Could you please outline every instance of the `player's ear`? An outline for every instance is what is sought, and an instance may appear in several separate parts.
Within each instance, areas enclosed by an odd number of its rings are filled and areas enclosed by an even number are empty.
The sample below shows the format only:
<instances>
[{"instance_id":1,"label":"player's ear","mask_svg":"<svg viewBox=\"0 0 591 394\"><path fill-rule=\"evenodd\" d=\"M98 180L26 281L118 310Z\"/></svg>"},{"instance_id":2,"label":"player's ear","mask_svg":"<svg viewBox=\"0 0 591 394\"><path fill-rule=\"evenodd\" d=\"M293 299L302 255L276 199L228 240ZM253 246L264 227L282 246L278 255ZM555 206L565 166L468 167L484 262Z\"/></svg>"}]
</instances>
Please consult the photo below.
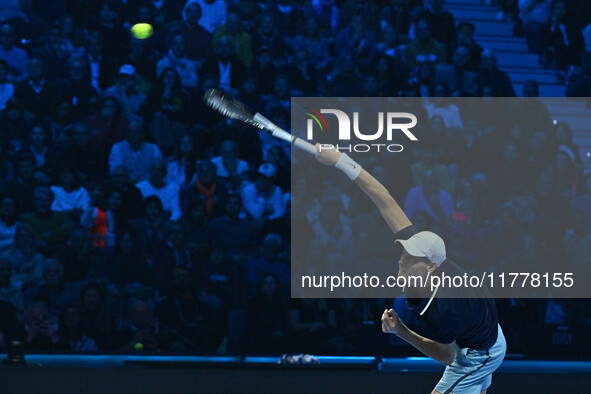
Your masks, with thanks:
<instances>
[{"instance_id":1,"label":"player's ear","mask_svg":"<svg viewBox=\"0 0 591 394\"><path fill-rule=\"evenodd\" d=\"M429 273L433 273L437 267L437 263L435 261L431 261L428 266L427 269L427 270Z\"/></svg>"}]
</instances>

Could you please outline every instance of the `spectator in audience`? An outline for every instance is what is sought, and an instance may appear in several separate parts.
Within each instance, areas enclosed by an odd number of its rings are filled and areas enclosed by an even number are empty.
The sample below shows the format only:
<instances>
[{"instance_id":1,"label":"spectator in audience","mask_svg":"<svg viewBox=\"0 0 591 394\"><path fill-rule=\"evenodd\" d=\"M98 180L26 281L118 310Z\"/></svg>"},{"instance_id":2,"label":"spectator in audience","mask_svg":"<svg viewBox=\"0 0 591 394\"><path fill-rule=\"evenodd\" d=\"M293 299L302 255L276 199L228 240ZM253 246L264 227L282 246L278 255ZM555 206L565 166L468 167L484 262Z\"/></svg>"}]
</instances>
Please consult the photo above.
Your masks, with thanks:
<instances>
[{"instance_id":1,"label":"spectator in audience","mask_svg":"<svg viewBox=\"0 0 591 394\"><path fill-rule=\"evenodd\" d=\"M73 18L69 15L65 15L60 22L62 29L61 48L66 51L69 59L78 58L85 55L85 49L83 45L83 36L84 32L76 26L75 26Z\"/></svg>"},{"instance_id":2,"label":"spectator in audience","mask_svg":"<svg viewBox=\"0 0 591 394\"><path fill-rule=\"evenodd\" d=\"M405 48L405 61L410 71L414 70L419 64L427 62L437 64L443 64L446 60L446 53L444 45L435 40L432 35L432 27L427 16L423 15L418 18L415 24L415 29L416 39L410 42Z\"/></svg>"},{"instance_id":3,"label":"spectator in audience","mask_svg":"<svg viewBox=\"0 0 591 394\"><path fill-rule=\"evenodd\" d=\"M153 263L155 278L154 282L162 290L166 292L171 290L170 286L173 282L172 279L174 267L181 267L187 270L191 274L192 282L196 283L200 282L202 272L200 272L201 266L199 257L192 250L187 247L187 239L184 227L179 223L175 222L171 222L169 226L170 230L167 235L166 242L161 244L159 248L154 251L153 256Z\"/></svg>"},{"instance_id":4,"label":"spectator in audience","mask_svg":"<svg viewBox=\"0 0 591 394\"><path fill-rule=\"evenodd\" d=\"M354 57L347 53L339 54L339 55L335 62L332 72L328 77L331 83L331 94L335 96L355 96L360 90L362 86L363 80Z\"/></svg>"},{"instance_id":5,"label":"spectator in audience","mask_svg":"<svg viewBox=\"0 0 591 394\"><path fill-rule=\"evenodd\" d=\"M478 237L483 240L480 247L480 255L477 261L479 265L478 270L500 269L509 257L519 249L522 237L526 234L523 228L517 221L515 209L509 205L506 204L498 208L495 222L491 225L480 230ZM499 248L498 245L503 245L503 248Z\"/></svg>"},{"instance_id":6,"label":"spectator in audience","mask_svg":"<svg viewBox=\"0 0 591 394\"><path fill-rule=\"evenodd\" d=\"M378 86L378 90L385 96L392 96L397 95L402 88L408 77L406 69L402 61L399 57L381 54L374 57L370 70L376 75Z\"/></svg>"},{"instance_id":7,"label":"spectator in audience","mask_svg":"<svg viewBox=\"0 0 591 394\"><path fill-rule=\"evenodd\" d=\"M60 349L72 352L94 352L98 350L95 341L91 338L83 334L81 322L80 311L76 305L70 305L65 307L60 315L58 323L58 331L59 341L56 346Z\"/></svg>"},{"instance_id":8,"label":"spectator in audience","mask_svg":"<svg viewBox=\"0 0 591 394\"><path fill-rule=\"evenodd\" d=\"M90 337L94 339L99 350L112 348L113 341L116 328L114 320L108 313L104 290L97 284L91 282L86 285L80 293L80 323L81 331Z\"/></svg>"},{"instance_id":9,"label":"spectator in audience","mask_svg":"<svg viewBox=\"0 0 591 394\"><path fill-rule=\"evenodd\" d=\"M43 284L32 287L25 292L25 297L27 302L42 301L46 303L50 315L53 319L57 319L63 307L76 301L84 284L83 282L75 282L69 283L65 282L63 275L63 267L60 261L56 259L47 259L43 264Z\"/></svg>"},{"instance_id":10,"label":"spectator in audience","mask_svg":"<svg viewBox=\"0 0 591 394\"><path fill-rule=\"evenodd\" d=\"M153 161L162 158L162 154L157 146L151 143L145 141L145 126L142 118L137 116L131 118L126 138L124 141L117 143L112 147L109 157L109 166L112 173L119 164L125 166L129 172L129 175L132 182L140 182L146 180L150 177L150 169Z\"/></svg>"},{"instance_id":11,"label":"spectator in audience","mask_svg":"<svg viewBox=\"0 0 591 394\"><path fill-rule=\"evenodd\" d=\"M246 176L249 170L248 163L237 157L238 149L236 143L230 140L227 140L222 143L220 150L220 155L211 159L211 161L216 167L216 176L218 180L227 184L227 189L230 190L240 191L241 184L246 180Z\"/></svg>"},{"instance_id":12,"label":"spectator in audience","mask_svg":"<svg viewBox=\"0 0 591 394\"><path fill-rule=\"evenodd\" d=\"M150 45L149 43L159 39L160 34L157 29L156 32L150 39L138 39L133 36L129 37L129 53L125 58L119 59L119 64L127 64L133 66L136 72L135 78L135 82L140 91L146 94L150 88L151 84L156 80L156 63L161 52L152 53L151 49L157 44ZM143 19L141 22L145 22Z\"/></svg>"},{"instance_id":13,"label":"spectator in audience","mask_svg":"<svg viewBox=\"0 0 591 394\"><path fill-rule=\"evenodd\" d=\"M574 164L578 171L582 172L583 168L578 145L573 142L572 132L568 123L564 122L557 122L554 126L554 133L553 138L549 138L545 147L542 148L546 155L552 156L557 153L562 145L563 146L568 149L574 154Z\"/></svg>"},{"instance_id":14,"label":"spectator in audience","mask_svg":"<svg viewBox=\"0 0 591 394\"><path fill-rule=\"evenodd\" d=\"M583 189L584 193L572 200L571 206L574 212L575 216L581 216L586 217L588 221L587 232L591 233L591 172L585 176L583 185Z\"/></svg>"},{"instance_id":15,"label":"spectator in audience","mask_svg":"<svg viewBox=\"0 0 591 394\"><path fill-rule=\"evenodd\" d=\"M225 2L222 0L188 0L185 4L183 11L183 19L186 19L187 15L186 13L189 5L193 3L197 3L201 7L202 13L198 23L209 32L213 34L217 29L226 23L227 13L227 8Z\"/></svg>"},{"instance_id":16,"label":"spectator in audience","mask_svg":"<svg viewBox=\"0 0 591 394\"><path fill-rule=\"evenodd\" d=\"M143 198L141 192L130 180L129 171L124 165L118 165L113 168L111 175L111 185L113 192L117 192L120 197L120 206L116 213L115 223L118 228L126 228L129 224L130 220L135 219L140 216L143 210Z\"/></svg>"},{"instance_id":17,"label":"spectator in audience","mask_svg":"<svg viewBox=\"0 0 591 394\"><path fill-rule=\"evenodd\" d=\"M14 284L11 279L13 270L11 261L4 257L0 257L0 301L9 303L14 307L14 311L16 315L17 320L22 323L24 319L25 308L24 297L21 288Z\"/></svg>"},{"instance_id":18,"label":"spectator in audience","mask_svg":"<svg viewBox=\"0 0 591 394\"><path fill-rule=\"evenodd\" d=\"M252 71L257 79L257 85L256 94L265 96L271 94L273 89L273 83L278 74L278 67L273 63L270 48L266 46L262 46L257 49L256 63L255 64Z\"/></svg>"},{"instance_id":19,"label":"spectator in audience","mask_svg":"<svg viewBox=\"0 0 591 394\"><path fill-rule=\"evenodd\" d=\"M73 225L67 213L60 211L55 211L51 210L51 206L54 199L54 194L51 189L44 187L36 188L33 194L35 207L35 211L22 216L23 224L27 225L31 228L36 239L37 245L44 250L48 251L61 248L66 242L73 228Z\"/></svg>"},{"instance_id":20,"label":"spectator in audience","mask_svg":"<svg viewBox=\"0 0 591 394\"><path fill-rule=\"evenodd\" d=\"M519 6L527 40L528 48L531 53L535 53L541 55L545 43L544 30L546 24L550 21L551 13L550 7L551 1L549 0L528 0L519 2Z\"/></svg>"},{"instance_id":21,"label":"spectator in audience","mask_svg":"<svg viewBox=\"0 0 591 394\"><path fill-rule=\"evenodd\" d=\"M215 75L216 77L217 84L220 88L231 91L236 91L239 87L246 68L243 62L233 55L233 50L231 41L226 36L219 39L217 44L216 55L205 60L202 71L201 73Z\"/></svg>"},{"instance_id":22,"label":"spectator in audience","mask_svg":"<svg viewBox=\"0 0 591 394\"><path fill-rule=\"evenodd\" d=\"M158 323L163 329L161 335L168 338L167 343L174 348L195 351L214 351L219 343L220 335L219 321L213 310L200 298L199 289L195 285L195 281L188 269L180 266L172 268L173 286L169 295L156 306L154 314ZM173 347L172 343L181 342Z\"/></svg>"},{"instance_id":23,"label":"spectator in audience","mask_svg":"<svg viewBox=\"0 0 591 394\"><path fill-rule=\"evenodd\" d=\"M447 192L439 187L439 180L434 172L428 171L423 178L422 184L409 190L405 200L404 211L408 217L412 217L416 211L422 210L428 213L433 220L441 225L445 225L447 221L450 217L453 211L453 205L452 196Z\"/></svg>"},{"instance_id":24,"label":"spectator in audience","mask_svg":"<svg viewBox=\"0 0 591 394\"><path fill-rule=\"evenodd\" d=\"M150 125L150 132L152 139L161 150L165 157L169 157L176 153L181 136L186 132L185 124L191 119L189 106L190 94L181 86L181 77L175 68L169 67L162 72L156 86L152 88L142 109L145 118L151 120Z\"/></svg>"},{"instance_id":25,"label":"spectator in audience","mask_svg":"<svg viewBox=\"0 0 591 394\"><path fill-rule=\"evenodd\" d=\"M579 64L581 55L585 51L584 46L584 42L581 31L567 15L568 2L565 0L557 0L552 2L551 6L550 25L543 27L548 30L543 34L548 37L544 54L546 56L542 60L543 66L555 68L563 77L570 66Z\"/></svg>"},{"instance_id":26,"label":"spectator in audience","mask_svg":"<svg viewBox=\"0 0 591 394\"><path fill-rule=\"evenodd\" d=\"M171 220L177 220L181 216L178 185L172 184L167 184L165 180L166 176L166 166L163 159L155 159L151 165L149 180L142 181L136 184L136 186L141 192L144 199L150 196L157 196L161 201L165 210L169 212Z\"/></svg>"},{"instance_id":27,"label":"spectator in audience","mask_svg":"<svg viewBox=\"0 0 591 394\"><path fill-rule=\"evenodd\" d=\"M225 191L222 185L219 184L216 179L216 171L217 167L210 160L205 160L198 163L197 168L197 178L195 182L195 188L192 193L196 194L196 197L204 201L206 215L209 216L216 213L219 200L224 197Z\"/></svg>"},{"instance_id":28,"label":"spectator in audience","mask_svg":"<svg viewBox=\"0 0 591 394\"><path fill-rule=\"evenodd\" d=\"M206 255L210 249L208 230L207 232L208 219L205 212L205 202L199 199L195 199L183 209L184 215L182 216L180 221L183 225L186 233L187 241L187 247L193 251L196 255L201 256Z\"/></svg>"},{"instance_id":29,"label":"spectator in audience","mask_svg":"<svg viewBox=\"0 0 591 394\"><path fill-rule=\"evenodd\" d=\"M433 149L426 149L422 151L421 160L411 166L411 171L415 186L419 186L424 184L424 181L428 174L433 174L437 179L438 185L444 190L451 194L454 192L454 181L451 175L449 168L445 165L438 161L438 157Z\"/></svg>"},{"instance_id":30,"label":"spectator in audience","mask_svg":"<svg viewBox=\"0 0 591 394\"><path fill-rule=\"evenodd\" d=\"M13 270L11 281L15 286L25 289L28 287L41 283L43 267L43 256L35 251L34 246L34 240L32 230L26 226L21 225L16 228L13 245L4 251L0 257L11 262Z\"/></svg>"},{"instance_id":31,"label":"spectator in audience","mask_svg":"<svg viewBox=\"0 0 591 394\"><path fill-rule=\"evenodd\" d=\"M0 27L0 59L5 61L8 65L9 80L18 80L23 78L26 74L27 70L28 56L27 52L21 49L16 46L16 35L12 24L5 22Z\"/></svg>"},{"instance_id":32,"label":"spectator in audience","mask_svg":"<svg viewBox=\"0 0 591 394\"><path fill-rule=\"evenodd\" d=\"M27 73L22 75L27 78L24 78L15 85L15 97L25 103L28 110L40 120L45 116L49 115L50 109L54 106L56 94L55 81L45 77L45 66L42 60L37 57L32 57L27 64ZM52 139L57 139L57 136L52 136Z\"/></svg>"},{"instance_id":33,"label":"spectator in audience","mask_svg":"<svg viewBox=\"0 0 591 394\"><path fill-rule=\"evenodd\" d=\"M343 29L336 39L335 46L335 51L340 54L349 54L363 69L367 69L376 52L376 40L374 35L366 29L363 14L354 14L352 18L351 24Z\"/></svg>"},{"instance_id":34,"label":"spectator in audience","mask_svg":"<svg viewBox=\"0 0 591 394\"><path fill-rule=\"evenodd\" d=\"M293 63L287 67L286 73L291 85L298 87L298 91L302 92L305 95L313 95L317 87L318 74L315 66L308 60L308 51L304 49L295 52Z\"/></svg>"},{"instance_id":35,"label":"spectator in audience","mask_svg":"<svg viewBox=\"0 0 591 394\"><path fill-rule=\"evenodd\" d=\"M222 37L226 38L231 42L233 49L233 55L241 61L242 61L247 68L251 66L253 58L252 41L250 34L243 29L242 22L238 13L234 12L230 12L227 16L226 23L215 31L213 39L213 43L214 49L217 49L217 44Z\"/></svg>"},{"instance_id":36,"label":"spectator in audience","mask_svg":"<svg viewBox=\"0 0 591 394\"><path fill-rule=\"evenodd\" d=\"M322 198L322 210L318 213L318 217L310 223L313 229L314 238L326 248L335 252L344 258L350 257L353 251L354 239L352 229L340 213L344 211L342 196L332 189L327 189Z\"/></svg>"},{"instance_id":37,"label":"spectator in audience","mask_svg":"<svg viewBox=\"0 0 591 394\"><path fill-rule=\"evenodd\" d=\"M50 168L50 163L55 162L55 158L50 156L54 154L48 145L46 139L46 134L44 128L40 124L36 124L31 130L29 138L30 143L29 148L30 153L35 157L35 166L38 171L43 172L53 173L53 168Z\"/></svg>"},{"instance_id":38,"label":"spectator in audience","mask_svg":"<svg viewBox=\"0 0 591 394\"><path fill-rule=\"evenodd\" d=\"M528 179L530 175L526 169L526 158L514 142L510 141L504 144L503 154L501 162L495 165L489 165L485 170L489 183L496 192L501 202L505 202L509 200L511 196L515 195L518 188L523 187L532 186Z\"/></svg>"},{"instance_id":39,"label":"spectator in audience","mask_svg":"<svg viewBox=\"0 0 591 394\"><path fill-rule=\"evenodd\" d=\"M454 16L449 11L443 11L443 6L446 0L429 0L426 5L427 10L426 15L430 18L432 27L432 35L435 40L447 46L452 45L457 36L455 20Z\"/></svg>"},{"instance_id":40,"label":"spectator in audience","mask_svg":"<svg viewBox=\"0 0 591 394\"><path fill-rule=\"evenodd\" d=\"M516 96L509 76L498 68L496 63L497 61L496 57L492 51L487 49L482 51L481 56L480 68L476 74L475 81L478 86L481 87L489 85L494 87L499 97L514 97Z\"/></svg>"},{"instance_id":41,"label":"spectator in audience","mask_svg":"<svg viewBox=\"0 0 591 394\"><path fill-rule=\"evenodd\" d=\"M116 337L119 347L119 351L123 353L133 353L139 347L135 346L139 343L142 349L148 352L155 352L160 349L159 342L159 333L155 323L152 308L148 302L144 300L136 300L131 304L129 314L131 326L117 332Z\"/></svg>"},{"instance_id":42,"label":"spectator in audience","mask_svg":"<svg viewBox=\"0 0 591 394\"><path fill-rule=\"evenodd\" d=\"M270 353L279 353L283 352L289 339L289 328L286 309L287 305L287 301L283 295L278 277L270 273L262 276L257 284L255 296L248 300L245 312L244 349L246 351L265 354Z\"/></svg>"},{"instance_id":43,"label":"spectator in audience","mask_svg":"<svg viewBox=\"0 0 591 394\"><path fill-rule=\"evenodd\" d=\"M61 259L64 269L63 275L66 282L78 282L95 277L98 278L104 276L103 260L93 251L93 240L88 232L82 229L75 229L72 233L68 240L67 247Z\"/></svg>"},{"instance_id":44,"label":"spectator in audience","mask_svg":"<svg viewBox=\"0 0 591 394\"><path fill-rule=\"evenodd\" d=\"M278 25L277 20L272 12L266 12L261 16L260 23L256 32L253 37L253 49L259 53L266 52L269 56L269 60L278 66L283 63L285 52L285 39L279 32L280 26Z\"/></svg>"},{"instance_id":45,"label":"spectator in audience","mask_svg":"<svg viewBox=\"0 0 591 394\"><path fill-rule=\"evenodd\" d=\"M16 36L21 37L21 41L27 43L32 47L40 46L41 38L48 31L48 25L46 21L47 17L34 1L30 0L21 0L19 1L14 1L13 3L20 5L20 12L12 18L1 18L4 20L10 20L11 24L13 25Z\"/></svg>"},{"instance_id":46,"label":"spectator in audience","mask_svg":"<svg viewBox=\"0 0 591 394\"><path fill-rule=\"evenodd\" d=\"M295 37L290 43L293 54L306 49L308 56L308 61L314 66L317 71L322 72L328 68L330 59L329 50L329 39L321 34L320 34L318 21L316 17L309 15L304 24L303 32ZM267 47L273 47L267 43Z\"/></svg>"},{"instance_id":47,"label":"spectator in audience","mask_svg":"<svg viewBox=\"0 0 591 394\"><path fill-rule=\"evenodd\" d=\"M541 242L546 244L554 253L557 253L557 257L566 252L559 248L563 245L559 241L572 221L572 210L569 204L571 200L570 196L565 197L559 193L558 183L553 172L546 170L539 174L537 180L535 198L537 202L536 221L535 234Z\"/></svg>"},{"instance_id":48,"label":"spectator in audience","mask_svg":"<svg viewBox=\"0 0 591 394\"><path fill-rule=\"evenodd\" d=\"M581 175L578 171L575 165L575 156L572 150L568 147L564 145L560 145L558 151L555 155L555 161L551 169L555 174L556 185L558 193L563 197L571 201L577 196L579 195L579 190L582 183Z\"/></svg>"},{"instance_id":49,"label":"spectator in audience","mask_svg":"<svg viewBox=\"0 0 591 394\"><path fill-rule=\"evenodd\" d=\"M268 220L272 220L279 217L283 214L284 206L282 198L282 190L272 182L276 174L276 168L269 163L262 163L258 170L256 181L245 186L241 193L242 201L245 210L244 214L261 224Z\"/></svg>"},{"instance_id":50,"label":"spectator in audience","mask_svg":"<svg viewBox=\"0 0 591 394\"><path fill-rule=\"evenodd\" d=\"M217 310L224 313L230 310L241 310L244 308L247 291L247 268L245 262L237 261L231 257L220 247L215 247L210 250L208 258L203 265L203 292L211 299L215 300L219 305Z\"/></svg>"},{"instance_id":51,"label":"spectator in audience","mask_svg":"<svg viewBox=\"0 0 591 394\"><path fill-rule=\"evenodd\" d=\"M137 83L136 72L135 67L129 64L124 64L119 69L119 74L116 83L112 86L106 89L104 96L113 96L117 98L121 105L123 114L128 115L138 114L139 111L146 98L145 93L140 88Z\"/></svg>"},{"instance_id":52,"label":"spectator in audience","mask_svg":"<svg viewBox=\"0 0 591 394\"><path fill-rule=\"evenodd\" d=\"M18 218L19 213L15 199L7 195L0 197L0 253L13 246L17 226L19 225Z\"/></svg>"},{"instance_id":53,"label":"spectator in audience","mask_svg":"<svg viewBox=\"0 0 591 394\"><path fill-rule=\"evenodd\" d=\"M172 68L176 69L183 87L187 89L195 89L198 84L198 77L194 61L188 58L186 55L185 47L186 39L183 35L178 34L172 38L169 51L163 58L158 61L156 68L156 72L158 77L162 76L165 70Z\"/></svg>"},{"instance_id":54,"label":"spectator in audience","mask_svg":"<svg viewBox=\"0 0 591 394\"><path fill-rule=\"evenodd\" d=\"M571 267L588 267L591 262L591 235L587 230L588 224L588 220L584 215L577 216L576 214L573 218L573 223L566 231L562 239L563 241L564 247L570 258L570 263Z\"/></svg>"},{"instance_id":55,"label":"spectator in audience","mask_svg":"<svg viewBox=\"0 0 591 394\"><path fill-rule=\"evenodd\" d=\"M62 45L62 39L63 35L62 26L58 23L54 23L50 28L44 45L34 50L32 55L41 60L44 67L45 75L49 80L54 82L65 78L67 74L67 68L61 66L68 62L69 54Z\"/></svg>"},{"instance_id":56,"label":"spectator in audience","mask_svg":"<svg viewBox=\"0 0 591 394\"><path fill-rule=\"evenodd\" d=\"M134 220L130 224L130 230L139 235L140 249L143 252L151 252L164 245L170 231L169 220L169 214L164 211L161 199L156 196L148 196L143 202L144 211L142 216Z\"/></svg>"},{"instance_id":57,"label":"spectator in audience","mask_svg":"<svg viewBox=\"0 0 591 394\"><path fill-rule=\"evenodd\" d=\"M120 38L129 36L120 20L122 6L121 2L114 0L105 0L102 4L98 20L91 20L89 24L89 30L98 32L103 40L103 55L121 59L129 52L127 47L128 40Z\"/></svg>"},{"instance_id":58,"label":"spectator in audience","mask_svg":"<svg viewBox=\"0 0 591 394\"><path fill-rule=\"evenodd\" d=\"M50 188L54 196L51 206L51 211L65 211L71 214L77 221L82 213L90 207L91 200L88 191L80 185L77 172L72 167L64 166L60 173L60 180L59 185L53 185Z\"/></svg>"},{"instance_id":59,"label":"spectator in audience","mask_svg":"<svg viewBox=\"0 0 591 394\"><path fill-rule=\"evenodd\" d=\"M49 319L47 307L45 303L38 301L31 305L27 313L25 321L25 327L26 333L25 346L28 350L41 351L46 351L55 349L59 340L55 323Z\"/></svg>"},{"instance_id":60,"label":"spectator in audience","mask_svg":"<svg viewBox=\"0 0 591 394\"><path fill-rule=\"evenodd\" d=\"M332 304L323 299L309 299L301 298L291 300L288 312L289 322L289 326L292 337L290 344L293 348L298 348L306 352L312 349L317 349L320 351L326 351L326 341L334 336L334 330L337 325L335 310Z\"/></svg>"},{"instance_id":61,"label":"spectator in audience","mask_svg":"<svg viewBox=\"0 0 591 394\"><path fill-rule=\"evenodd\" d=\"M207 227L212 247L217 247L222 249L236 260L243 260L253 252L253 243L256 239L257 230L254 224L251 220L241 219L239 215L242 205L242 200L239 194L230 194L227 198L225 204L225 215L212 220Z\"/></svg>"},{"instance_id":62,"label":"spectator in audience","mask_svg":"<svg viewBox=\"0 0 591 394\"><path fill-rule=\"evenodd\" d=\"M86 125L91 134L91 139L99 145L99 149L110 149L112 145L121 141L125 138L128 127L128 120L123 115L119 99L113 96L105 96L103 100L98 113L87 118Z\"/></svg>"},{"instance_id":63,"label":"spectator in audience","mask_svg":"<svg viewBox=\"0 0 591 394\"><path fill-rule=\"evenodd\" d=\"M6 184L6 193L19 202L20 213L27 213L33 211L34 207L33 194L34 189L43 185L42 181L35 177L35 159L33 155L24 152L16 157L16 173L14 178Z\"/></svg>"},{"instance_id":64,"label":"spectator in audience","mask_svg":"<svg viewBox=\"0 0 591 394\"><path fill-rule=\"evenodd\" d=\"M103 40L99 33L95 32L88 32L86 39L86 55L85 57L89 66L89 77L91 85L101 93L108 87L114 84L117 73L117 59L109 56L105 56L102 52L103 46Z\"/></svg>"},{"instance_id":65,"label":"spectator in audience","mask_svg":"<svg viewBox=\"0 0 591 394\"><path fill-rule=\"evenodd\" d=\"M185 6L183 14L183 23L180 29L171 28L171 33L175 36L179 33L186 38L186 53L188 58L196 62L199 69L207 54L213 53L212 44L213 38L212 33L207 30L198 23L203 13L201 7L197 1L188 1Z\"/></svg>"},{"instance_id":66,"label":"spectator in audience","mask_svg":"<svg viewBox=\"0 0 591 394\"><path fill-rule=\"evenodd\" d=\"M72 129L72 140L73 144L70 150L65 155L67 161L76 171L76 175L81 184L90 185L95 185L103 180L107 172L107 167L105 161L106 156L101 147L92 143L91 136L89 131L85 124L80 122L75 124Z\"/></svg>"},{"instance_id":67,"label":"spectator in audience","mask_svg":"<svg viewBox=\"0 0 591 394\"><path fill-rule=\"evenodd\" d=\"M8 78L8 72L9 68L8 63L4 60L0 59L0 111L4 110L7 102L10 99L14 96L15 90L14 84L8 81L7 76Z\"/></svg>"},{"instance_id":68,"label":"spectator in audience","mask_svg":"<svg viewBox=\"0 0 591 394\"><path fill-rule=\"evenodd\" d=\"M591 96L591 76L591 52L587 52L582 55L580 66L574 68L567 81L566 97L586 97Z\"/></svg>"},{"instance_id":69,"label":"spectator in audience","mask_svg":"<svg viewBox=\"0 0 591 394\"><path fill-rule=\"evenodd\" d=\"M186 188L196 180L196 168L197 160L195 147L196 142L193 136L188 133L184 133L180 139L180 142L175 154L169 162L167 166L167 174L166 183L176 185L180 190Z\"/></svg>"},{"instance_id":70,"label":"spectator in audience","mask_svg":"<svg viewBox=\"0 0 591 394\"><path fill-rule=\"evenodd\" d=\"M463 129L463 125L461 115L458 107L446 97L450 97L451 93L448 84L442 81L439 81L430 86L430 98L427 99L424 105L430 119L437 115L441 116L447 129Z\"/></svg>"},{"instance_id":71,"label":"spectator in audience","mask_svg":"<svg viewBox=\"0 0 591 394\"><path fill-rule=\"evenodd\" d=\"M12 160L22 151L26 149L27 130L30 130L30 123L25 116L26 115L23 103L15 99L10 99L7 103L5 109L1 115L0 120L3 126L3 144L5 148L4 153Z\"/></svg>"},{"instance_id":72,"label":"spectator in audience","mask_svg":"<svg viewBox=\"0 0 591 394\"><path fill-rule=\"evenodd\" d=\"M466 65L467 69L472 72L476 72L481 62L481 55L484 49L474 40L473 36L475 31L475 25L469 22L463 22L458 24L457 29L458 36L456 41L455 48L450 48L454 50L462 45L467 48L469 52L469 59ZM449 52L448 58L453 59L453 52Z\"/></svg>"},{"instance_id":73,"label":"spectator in audience","mask_svg":"<svg viewBox=\"0 0 591 394\"><path fill-rule=\"evenodd\" d=\"M280 255L283 250L283 240L276 234L270 234L265 237L260 246L260 256L250 259L248 263L248 279L250 286L254 289L259 281L265 274L270 273L276 275L282 286L289 286L290 282L290 271L288 266L280 259Z\"/></svg>"},{"instance_id":74,"label":"spectator in audience","mask_svg":"<svg viewBox=\"0 0 591 394\"><path fill-rule=\"evenodd\" d=\"M141 249L138 241L132 232L127 231L118 235L115 253L109 257L106 269L108 280L120 288L127 284L140 283L146 286L150 286L154 278L152 273L151 262L146 255Z\"/></svg>"},{"instance_id":75,"label":"spectator in audience","mask_svg":"<svg viewBox=\"0 0 591 394\"><path fill-rule=\"evenodd\" d=\"M99 95L97 90L91 85L90 77L88 73L89 66L86 60L81 57L69 58L69 79L61 86L62 94L71 99L76 121L81 121L87 118L90 114L95 112L99 102Z\"/></svg>"},{"instance_id":76,"label":"spectator in audience","mask_svg":"<svg viewBox=\"0 0 591 394\"><path fill-rule=\"evenodd\" d=\"M469 68L470 53L468 48L464 46L458 46L453 53L453 64L449 65L441 64L436 67L436 71L435 82L443 82L447 84L450 90L451 96L474 96L477 91L477 86L475 82L475 74L467 69Z\"/></svg>"}]
</instances>

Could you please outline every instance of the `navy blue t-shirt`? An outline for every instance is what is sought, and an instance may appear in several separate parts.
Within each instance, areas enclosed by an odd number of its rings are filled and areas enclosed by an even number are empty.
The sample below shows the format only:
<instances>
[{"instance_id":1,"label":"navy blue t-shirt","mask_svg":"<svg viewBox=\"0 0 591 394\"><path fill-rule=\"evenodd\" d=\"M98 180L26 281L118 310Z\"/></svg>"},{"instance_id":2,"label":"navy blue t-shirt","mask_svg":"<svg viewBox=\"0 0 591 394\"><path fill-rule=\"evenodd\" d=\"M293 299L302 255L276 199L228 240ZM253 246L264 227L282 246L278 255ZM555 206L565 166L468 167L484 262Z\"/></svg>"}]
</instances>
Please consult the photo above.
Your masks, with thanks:
<instances>
[{"instance_id":1,"label":"navy blue t-shirt","mask_svg":"<svg viewBox=\"0 0 591 394\"><path fill-rule=\"evenodd\" d=\"M425 312L421 315L429 300L428 298L420 300L405 300L405 302L394 302L393 308L397 313L405 325L418 334L439 343L447 344L455 341L460 348L469 348L477 350L487 350L496 342L498 331L498 319L496 305L494 299L488 298L489 294L486 288L467 288L451 289L440 286L435 297ZM463 275L465 271L448 259L437 268L433 275L443 272L448 276ZM415 226L409 226L397 233L394 239L407 239L418 232Z\"/></svg>"}]
</instances>

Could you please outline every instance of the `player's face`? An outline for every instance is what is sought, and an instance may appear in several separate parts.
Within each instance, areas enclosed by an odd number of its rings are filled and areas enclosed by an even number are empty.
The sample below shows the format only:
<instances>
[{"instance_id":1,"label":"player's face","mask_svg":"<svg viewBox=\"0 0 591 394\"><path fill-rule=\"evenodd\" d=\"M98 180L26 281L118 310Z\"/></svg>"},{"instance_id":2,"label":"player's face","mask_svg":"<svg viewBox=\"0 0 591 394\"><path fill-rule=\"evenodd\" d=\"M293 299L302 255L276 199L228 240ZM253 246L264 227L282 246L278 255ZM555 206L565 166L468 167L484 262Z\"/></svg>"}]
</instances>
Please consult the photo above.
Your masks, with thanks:
<instances>
[{"instance_id":1,"label":"player's face","mask_svg":"<svg viewBox=\"0 0 591 394\"><path fill-rule=\"evenodd\" d=\"M398 276L408 277L409 276L421 276L427 272L427 265L422 259L418 257L412 256L404 250L399 261L399 269Z\"/></svg>"}]
</instances>

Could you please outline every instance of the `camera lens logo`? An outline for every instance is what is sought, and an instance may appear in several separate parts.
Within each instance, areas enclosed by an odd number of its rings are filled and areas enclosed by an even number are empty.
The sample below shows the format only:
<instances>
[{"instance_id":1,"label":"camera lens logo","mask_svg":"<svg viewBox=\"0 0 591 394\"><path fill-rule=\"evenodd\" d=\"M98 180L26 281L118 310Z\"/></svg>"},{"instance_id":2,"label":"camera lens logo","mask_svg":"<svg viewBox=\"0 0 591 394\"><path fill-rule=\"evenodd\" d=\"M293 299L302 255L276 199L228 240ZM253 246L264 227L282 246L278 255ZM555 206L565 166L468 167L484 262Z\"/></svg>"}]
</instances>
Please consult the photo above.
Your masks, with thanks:
<instances>
[{"instance_id":1,"label":"camera lens logo","mask_svg":"<svg viewBox=\"0 0 591 394\"><path fill-rule=\"evenodd\" d=\"M338 138L339 142L344 142L351 141L352 137L362 141L371 142L377 142L370 144L357 144L345 146L334 146L338 149L343 149L349 151L352 149L357 152L367 152L371 150L376 150L379 152L381 148L385 148L390 152L402 152L403 146L399 144L392 144L376 143L385 137L386 142L391 142L396 131L401 132L409 141L416 141L418 140L410 130L417 124L417 119L415 115L407 112L378 112L378 129L373 133L368 134L360 130L360 117L358 112L353 112L353 117L352 121L348 114L341 110L337 109L321 109L317 111L311 108L306 108L306 114L311 118L307 120L307 139L311 141L314 140L314 132L315 124L317 124L321 132L328 131L328 126L326 121L322 114L330 114L334 116L338 124ZM400 122L400 120L406 120L406 122Z\"/></svg>"},{"instance_id":2,"label":"camera lens logo","mask_svg":"<svg viewBox=\"0 0 591 394\"><path fill-rule=\"evenodd\" d=\"M307 112L305 113L308 115L313 119L314 119L319 126L322 132L323 130L324 132L323 123L326 130L327 131L328 131L328 127L326 121L322 115L318 112L311 108L306 108ZM320 120L323 120L321 124ZM311 113L309 112L313 112L313 114Z\"/></svg>"}]
</instances>

